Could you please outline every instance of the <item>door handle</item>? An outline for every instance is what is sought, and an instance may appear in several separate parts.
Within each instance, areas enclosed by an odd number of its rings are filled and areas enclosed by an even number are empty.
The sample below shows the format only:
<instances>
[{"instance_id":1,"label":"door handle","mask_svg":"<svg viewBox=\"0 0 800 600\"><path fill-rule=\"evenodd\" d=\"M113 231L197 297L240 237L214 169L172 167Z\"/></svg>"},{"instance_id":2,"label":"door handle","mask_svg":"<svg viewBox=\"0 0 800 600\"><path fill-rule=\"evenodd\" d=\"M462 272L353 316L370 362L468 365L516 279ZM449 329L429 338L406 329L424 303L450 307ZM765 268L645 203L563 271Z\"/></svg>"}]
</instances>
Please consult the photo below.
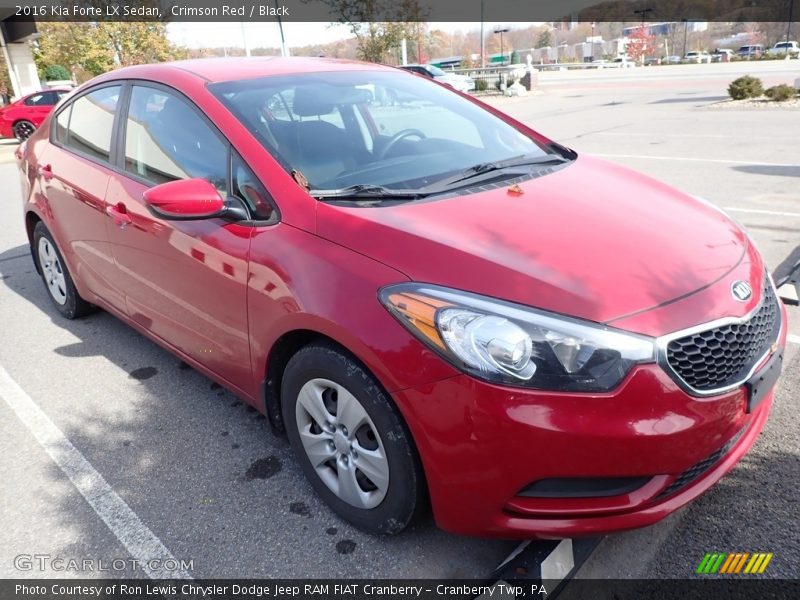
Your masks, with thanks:
<instances>
[{"instance_id":1,"label":"door handle","mask_svg":"<svg viewBox=\"0 0 800 600\"><path fill-rule=\"evenodd\" d=\"M50 181L54 177L51 164L47 164L39 167L38 170L39 175L46 181Z\"/></svg>"},{"instance_id":2,"label":"door handle","mask_svg":"<svg viewBox=\"0 0 800 600\"><path fill-rule=\"evenodd\" d=\"M105 210L106 214L112 218L117 226L124 229L128 225L132 223L132 219L123 203L119 203L115 205L108 205Z\"/></svg>"}]
</instances>

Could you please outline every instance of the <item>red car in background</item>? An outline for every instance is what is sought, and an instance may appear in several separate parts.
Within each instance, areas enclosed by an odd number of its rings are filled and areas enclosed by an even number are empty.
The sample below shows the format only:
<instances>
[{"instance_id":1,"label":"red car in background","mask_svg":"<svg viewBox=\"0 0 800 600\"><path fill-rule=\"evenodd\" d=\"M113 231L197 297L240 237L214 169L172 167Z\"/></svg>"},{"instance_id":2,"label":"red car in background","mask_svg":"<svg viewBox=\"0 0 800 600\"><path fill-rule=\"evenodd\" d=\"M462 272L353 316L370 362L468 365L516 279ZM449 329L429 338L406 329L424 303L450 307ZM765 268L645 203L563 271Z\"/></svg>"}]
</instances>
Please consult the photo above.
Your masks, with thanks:
<instances>
[{"instance_id":1,"label":"red car in background","mask_svg":"<svg viewBox=\"0 0 800 600\"><path fill-rule=\"evenodd\" d=\"M29 94L0 109L0 137L7 138L16 138L20 141L24 141L39 127L55 106L71 90L67 88L55 88Z\"/></svg>"},{"instance_id":2,"label":"red car in background","mask_svg":"<svg viewBox=\"0 0 800 600\"><path fill-rule=\"evenodd\" d=\"M729 471L755 441L769 416L786 340L786 317L763 259L747 233L715 207L648 177L564 147L491 107L440 84L395 68L340 60L255 59L205 60L118 69L81 86L17 152L23 188L25 223L33 257L55 309L70 320L101 306L268 415L274 426L285 431L314 490L342 517L365 531L386 535L400 531L430 502L438 525L461 534L522 538L594 535L652 524L699 496Z\"/></svg>"}]
</instances>

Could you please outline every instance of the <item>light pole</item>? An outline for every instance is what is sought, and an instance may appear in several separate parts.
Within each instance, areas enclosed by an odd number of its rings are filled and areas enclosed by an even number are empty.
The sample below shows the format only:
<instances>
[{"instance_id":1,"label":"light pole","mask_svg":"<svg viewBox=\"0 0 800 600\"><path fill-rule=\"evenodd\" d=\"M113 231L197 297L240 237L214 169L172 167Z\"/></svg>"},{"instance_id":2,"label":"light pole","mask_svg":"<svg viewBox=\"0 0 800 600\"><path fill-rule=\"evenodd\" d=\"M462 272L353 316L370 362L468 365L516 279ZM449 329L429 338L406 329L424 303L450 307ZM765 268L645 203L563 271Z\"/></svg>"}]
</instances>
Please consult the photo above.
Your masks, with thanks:
<instances>
[{"instance_id":1,"label":"light pole","mask_svg":"<svg viewBox=\"0 0 800 600\"><path fill-rule=\"evenodd\" d=\"M500 46L501 66L505 64L504 53L503 38L503 34L508 32L511 30L508 28L502 28L500 29L495 29L493 33L500 34Z\"/></svg>"},{"instance_id":2,"label":"light pole","mask_svg":"<svg viewBox=\"0 0 800 600\"><path fill-rule=\"evenodd\" d=\"M791 37L792 20L793 16L793 10L794 0L790 0L787 33L786 40L787 44L790 41ZM787 57L788 55L788 47L787 49Z\"/></svg>"},{"instance_id":3,"label":"light pole","mask_svg":"<svg viewBox=\"0 0 800 600\"><path fill-rule=\"evenodd\" d=\"M481 21L480 34L481 41L480 42L480 52L481 68L485 68L485 59L484 20L484 0L481 0L480 11L480 17Z\"/></svg>"},{"instance_id":4,"label":"light pole","mask_svg":"<svg viewBox=\"0 0 800 600\"><path fill-rule=\"evenodd\" d=\"M591 22L591 49L589 62L593 62L594 58L595 38L595 27L596 23L595 22Z\"/></svg>"},{"instance_id":5,"label":"light pole","mask_svg":"<svg viewBox=\"0 0 800 600\"><path fill-rule=\"evenodd\" d=\"M688 19L681 19L684 24L684 34L683 53L683 57L687 56L686 55L687 47L688 25Z\"/></svg>"}]
</instances>

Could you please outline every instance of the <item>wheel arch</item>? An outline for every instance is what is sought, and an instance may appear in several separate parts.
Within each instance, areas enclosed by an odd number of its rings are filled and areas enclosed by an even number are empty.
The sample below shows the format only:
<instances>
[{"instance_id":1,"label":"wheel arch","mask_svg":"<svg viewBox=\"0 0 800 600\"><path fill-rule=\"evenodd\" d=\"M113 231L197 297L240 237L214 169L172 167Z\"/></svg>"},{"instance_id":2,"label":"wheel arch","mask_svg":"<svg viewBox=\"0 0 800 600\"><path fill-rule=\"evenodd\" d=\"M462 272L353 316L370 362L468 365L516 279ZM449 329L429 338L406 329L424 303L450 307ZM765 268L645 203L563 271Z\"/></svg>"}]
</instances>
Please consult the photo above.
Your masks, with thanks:
<instances>
[{"instance_id":1,"label":"wheel arch","mask_svg":"<svg viewBox=\"0 0 800 600\"><path fill-rule=\"evenodd\" d=\"M34 210L28 210L25 215L25 222L26 232L29 243L29 248L37 273L41 273L39 262L33 245L34 231L37 223L44 222L40 215L38 215Z\"/></svg>"},{"instance_id":2,"label":"wheel arch","mask_svg":"<svg viewBox=\"0 0 800 600\"><path fill-rule=\"evenodd\" d=\"M394 404L405 421L403 411L398 407L381 378L366 362L344 342L328 334L316 329L298 327L284 332L274 341L267 354L262 385L262 398L265 413L269 419L274 430L281 432L285 431L280 398L283 373L290 359L301 349L313 343L322 343L333 347L345 354L360 365L364 370L372 376L385 394Z\"/></svg>"}]
</instances>

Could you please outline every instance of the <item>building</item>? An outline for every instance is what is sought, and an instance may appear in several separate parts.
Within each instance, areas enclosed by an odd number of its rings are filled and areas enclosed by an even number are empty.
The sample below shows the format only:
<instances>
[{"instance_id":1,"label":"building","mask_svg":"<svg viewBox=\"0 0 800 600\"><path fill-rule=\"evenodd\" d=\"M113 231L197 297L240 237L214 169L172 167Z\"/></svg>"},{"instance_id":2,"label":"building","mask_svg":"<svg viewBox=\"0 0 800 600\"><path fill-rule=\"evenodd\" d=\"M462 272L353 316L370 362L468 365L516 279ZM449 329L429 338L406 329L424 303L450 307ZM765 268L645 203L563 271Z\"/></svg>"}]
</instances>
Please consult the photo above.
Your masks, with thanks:
<instances>
[{"instance_id":1,"label":"building","mask_svg":"<svg viewBox=\"0 0 800 600\"><path fill-rule=\"evenodd\" d=\"M3 7L0 10L0 44L4 60L8 71L11 88L8 93L13 97L18 97L41 89L41 84L29 42L37 38L39 34L35 22L21 20L15 17L13 8Z\"/></svg>"}]
</instances>

